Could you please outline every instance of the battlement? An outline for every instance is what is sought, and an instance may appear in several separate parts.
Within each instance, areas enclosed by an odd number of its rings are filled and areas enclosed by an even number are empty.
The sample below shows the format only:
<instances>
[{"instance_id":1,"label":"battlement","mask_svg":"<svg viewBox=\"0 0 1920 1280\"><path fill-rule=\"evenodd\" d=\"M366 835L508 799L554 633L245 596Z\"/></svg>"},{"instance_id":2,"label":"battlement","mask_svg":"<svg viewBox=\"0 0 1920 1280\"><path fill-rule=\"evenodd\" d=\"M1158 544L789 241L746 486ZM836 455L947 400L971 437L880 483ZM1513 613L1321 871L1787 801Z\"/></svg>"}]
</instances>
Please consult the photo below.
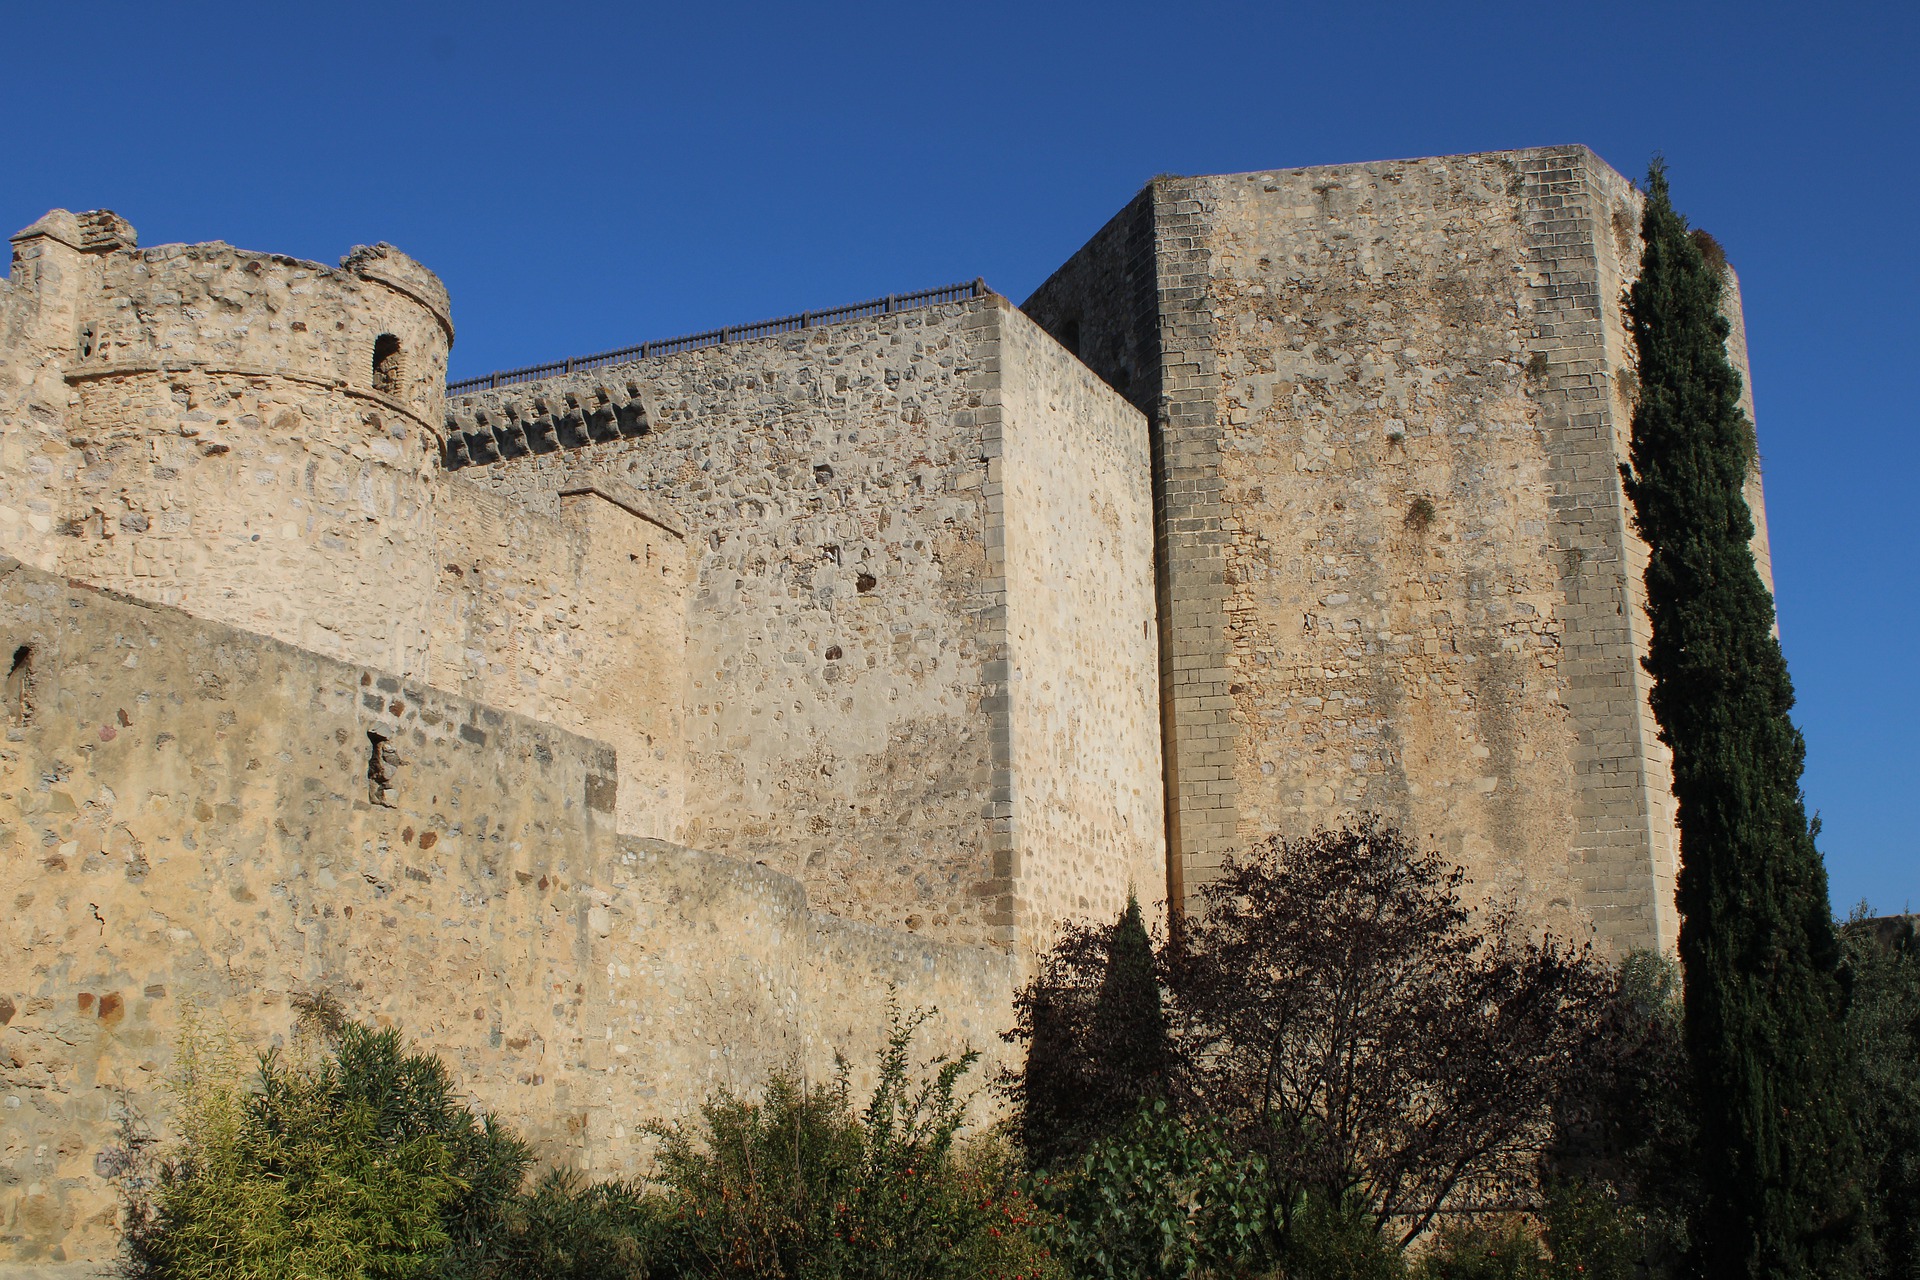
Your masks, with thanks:
<instances>
[{"instance_id":1,"label":"battlement","mask_svg":"<svg viewBox=\"0 0 1920 1280\"><path fill-rule=\"evenodd\" d=\"M447 293L437 276L389 244L355 247L336 269L282 255L241 250L220 242L139 247L132 226L107 210L77 216L57 209L13 237L14 270L10 283L30 298L50 354L65 345L66 374L73 379L123 378L157 370L275 376L377 400L417 421L429 433L437 434L447 355L454 335ZM71 322L71 334L57 331L62 320Z\"/></svg>"}]
</instances>

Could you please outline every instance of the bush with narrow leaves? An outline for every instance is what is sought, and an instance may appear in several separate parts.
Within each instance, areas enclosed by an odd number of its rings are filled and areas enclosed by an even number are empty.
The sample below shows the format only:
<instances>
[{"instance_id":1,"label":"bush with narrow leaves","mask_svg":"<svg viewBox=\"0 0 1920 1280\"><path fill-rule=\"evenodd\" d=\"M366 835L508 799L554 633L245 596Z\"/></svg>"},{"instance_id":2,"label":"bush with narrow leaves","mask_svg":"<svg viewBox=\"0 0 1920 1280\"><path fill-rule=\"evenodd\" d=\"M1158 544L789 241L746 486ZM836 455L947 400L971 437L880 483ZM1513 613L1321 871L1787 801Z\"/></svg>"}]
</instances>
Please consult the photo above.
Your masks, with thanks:
<instances>
[{"instance_id":1,"label":"bush with narrow leaves","mask_svg":"<svg viewBox=\"0 0 1920 1280\"><path fill-rule=\"evenodd\" d=\"M787 1073L775 1073L757 1099L722 1093L703 1107L699 1121L662 1128L658 1175L673 1212L673 1263L687 1274L741 1280L1037 1280L1055 1272L1036 1233L1040 1213L1022 1189L1017 1164L1003 1144L961 1140L966 1106L957 1089L977 1055L934 1059L923 1074L911 1067L911 1038L929 1014L893 1018L875 1089L864 1108L854 1106L845 1063L832 1083L808 1084Z\"/></svg>"},{"instance_id":2,"label":"bush with narrow leaves","mask_svg":"<svg viewBox=\"0 0 1920 1280\"><path fill-rule=\"evenodd\" d=\"M133 1275L185 1280L246 1280L287 1275L332 1280L436 1276L455 1248L450 1226L463 1231L492 1211L486 1202L517 1187L529 1157L518 1141L457 1103L444 1066L431 1056L408 1053L399 1034L345 1022L327 1029L327 1051L303 1060L271 1052L259 1056L250 1089L230 1038L188 1019L176 1074L180 1144L164 1156L128 1211L128 1269Z\"/></svg>"}]
</instances>

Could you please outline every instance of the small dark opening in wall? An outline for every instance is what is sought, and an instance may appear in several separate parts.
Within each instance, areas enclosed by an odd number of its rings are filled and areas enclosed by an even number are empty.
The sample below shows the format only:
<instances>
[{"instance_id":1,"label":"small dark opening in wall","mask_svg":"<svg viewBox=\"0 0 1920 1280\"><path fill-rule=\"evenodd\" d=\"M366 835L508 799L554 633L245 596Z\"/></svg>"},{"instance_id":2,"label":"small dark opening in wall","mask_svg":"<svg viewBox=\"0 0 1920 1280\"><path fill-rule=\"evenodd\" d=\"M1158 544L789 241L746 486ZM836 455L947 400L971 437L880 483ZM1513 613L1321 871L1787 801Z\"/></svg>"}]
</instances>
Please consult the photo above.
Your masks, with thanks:
<instances>
[{"instance_id":1,"label":"small dark opening in wall","mask_svg":"<svg viewBox=\"0 0 1920 1280\"><path fill-rule=\"evenodd\" d=\"M1059 335L1060 344L1073 355L1079 356L1081 352L1081 321L1077 318L1072 318L1062 324Z\"/></svg>"},{"instance_id":2,"label":"small dark opening in wall","mask_svg":"<svg viewBox=\"0 0 1920 1280\"><path fill-rule=\"evenodd\" d=\"M400 340L394 334L382 333L376 338L373 350L372 373L372 384L375 391L390 395L397 395L400 389L402 368L402 358Z\"/></svg>"},{"instance_id":3,"label":"small dark opening in wall","mask_svg":"<svg viewBox=\"0 0 1920 1280\"><path fill-rule=\"evenodd\" d=\"M393 788L401 760L387 737L375 731L368 730L369 750L367 769L370 802L377 805L391 806Z\"/></svg>"},{"instance_id":4,"label":"small dark opening in wall","mask_svg":"<svg viewBox=\"0 0 1920 1280\"><path fill-rule=\"evenodd\" d=\"M24 725L31 715L31 682L32 648L28 645L20 645L14 652L5 684L4 693L8 723L15 726Z\"/></svg>"}]
</instances>

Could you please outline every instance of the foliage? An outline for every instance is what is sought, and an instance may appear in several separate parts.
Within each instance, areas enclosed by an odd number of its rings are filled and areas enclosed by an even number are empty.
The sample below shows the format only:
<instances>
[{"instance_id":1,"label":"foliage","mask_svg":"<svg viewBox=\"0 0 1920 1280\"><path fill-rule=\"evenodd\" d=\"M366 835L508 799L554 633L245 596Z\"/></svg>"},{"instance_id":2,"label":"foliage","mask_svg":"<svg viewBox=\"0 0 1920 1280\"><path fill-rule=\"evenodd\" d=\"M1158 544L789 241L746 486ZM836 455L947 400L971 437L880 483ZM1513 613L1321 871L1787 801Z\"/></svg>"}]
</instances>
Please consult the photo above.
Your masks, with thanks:
<instances>
[{"instance_id":1,"label":"foliage","mask_svg":"<svg viewBox=\"0 0 1920 1280\"><path fill-rule=\"evenodd\" d=\"M1869 1176L1871 1255L1869 1274L1912 1280L1920 1275L1920 936L1916 936L1914 919L1870 920L1863 904L1840 935L1852 994L1845 1026L1856 1074L1854 1094Z\"/></svg>"},{"instance_id":2,"label":"foliage","mask_svg":"<svg viewBox=\"0 0 1920 1280\"><path fill-rule=\"evenodd\" d=\"M924 1076L910 1070L910 1040L929 1014L893 1018L876 1089L863 1111L853 1110L845 1063L833 1085L810 1087L778 1073L755 1103L721 1093L704 1108L701 1124L663 1129L662 1174L654 1190L619 1181L590 1183L567 1171L552 1171L525 1188L530 1152L502 1126L461 1106L440 1061L407 1051L397 1031L376 1031L348 1020L328 1001L302 1011L326 1047L313 1055L261 1054L251 1089L230 1037L187 1020L175 1084L183 1142L160 1158L138 1126L128 1122L117 1174L128 1199L129 1274L158 1280L434 1278L438 1280L634 1280L672 1276L838 1280L866 1276L1030 1280L1056 1273L1037 1237L1042 1223L1009 1150L995 1141L960 1142L966 1106L956 1089L976 1055L934 1060Z\"/></svg>"},{"instance_id":3,"label":"foliage","mask_svg":"<svg viewBox=\"0 0 1920 1280\"><path fill-rule=\"evenodd\" d=\"M1176 1280L1202 1269L1223 1272L1269 1257L1281 1214L1262 1198L1268 1185L1258 1170L1215 1130L1183 1123L1162 1099L1147 1103L1125 1127L1093 1140L1073 1165L1038 1178L1035 1197L1051 1216L1046 1232L1056 1254L1074 1277L1089 1280Z\"/></svg>"},{"instance_id":4,"label":"foliage","mask_svg":"<svg viewBox=\"0 0 1920 1280\"><path fill-rule=\"evenodd\" d=\"M1554 1099L1554 1136L1544 1162L1549 1178L1549 1222L1555 1215L1589 1224L1569 1231L1600 1230L1603 1218L1622 1227L1631 1251L1652 1274L1673 1273L1687 1252L1686 1225L1701 1195L1692 1153L1696 1130L1690 1098L1692 1085L1685 1052L1677 965L1667 956L1642 951L1630 953L1608 979L1586 1047Z\"/></svg>"},{"instance_id":5,"label":"foliage","mask_svg":"<svg viewBox=\"0 0 1920 1280\"><path fill-rule=\"evenodd\" d=\"M1016 1025L1004 1038L1028 1045L1023 1071L1003 1075L1000 1083L1013 1102L1027 1159L1040 1168L1070 1165L1093 1141L1128 1124L1145 1102L1165 1094L1171 1059L1156 957L1136 899L1130 895L1126 909L1111 927L1069 925L1035 977L1016 997Z\"/></svg>"},{"instance_id":6,"label":"foliage","mask_svg":"<svg viewBox=\"0 0 1920 1280\"><path fill-rule=\"evenodd\" d=\"M1845 1275L1858 1215L1857 1152L1845 1095L1838 948L1829 914L1826 875L1799 792L1805 744L1788 717L1794 696L1773 624L1773 602L1750 553L1754 524L1743 491L1754 458L1751 425L1739 404L1740 382L1725 353L1729 324L1719 310L1724 277L1704 256L1672 206L1663 165L1651 168L1642 226L1644 257L1627 305L1640 386L1625 481L1650 556L1645 578L1652 632L1646 666L1653 679L1651 702L1671 755L1681 843L1679 949L1685 974L1685 1030L1695 1087L1704 1193L1693 1236L1707 1277Z\"/></svg>"},{"instance_id":7,"label":"foliage","mask_svg":"<svg viewBox=\"0 0 1920 1280\"><path fill-rule=\"evenodd\" d=\"M1626 1203L1607 1186L1565 1180L1551 1186L1543 1213L1544 1237L1558 1274L1588 1280L1633 1280L1640 1275L1676 1274L1679 1256L1665 1250L1664 1222Z\"/></svg>"},{"instance_id":8,"label":"foliage","mask_svg":"<svg viewBox=\"0 0 1920 1280\"><path fill-rule=\"evenodd\" d=\"M673 1205L678 1260L693 1275L837 1280L861 1277L1040 1277L1052 1269L1035 1236L1037 1209L1020 1188L1017 1166L1006 1149L991 1142L960 1144L965 1105L956 1088L978 1055L933 1059L929 1074L916 1081L910 1066L911 1038L928 1013L894 1015L872 1099L856 1113L844 1061L834 1083L809 1085L787 1073L775 1073L757 1101L723 1093L702 1107L701 1122L661 1128L660 1179Z\"/></svg>"},{"instance_id":9,"label":"foliage","mask_svg":"<svg viewBox=\"0 0 1920 1280\"><path fill-rule=\"evenodd\" d=\"M1407 1266L1400 1248L1382 1232L1369 1205L1355 1196L1338 1203L1328 1202L1317 1193L1310 1193L1294 1209L1278 1254L1279 1267L1275 1274L1285 1280L1399 1280L1407 1274Z\"/></svg>"},{"instance_id":10,"label":"foliage","mask_svg":"<svg viewBox=\"0 0 1920 1280\"><path fill-rule=\"evenodd\" d=\"M1423 1233L1443 1204L1510 1199L1533 1190L1539 1153L1550 1131L1552 1098L1587 1046L1606 988L1604 968L1585 950L1517 937L1513 912L1495 907L1476 918L1459 899L1464 874L1375 820L1295 841L1271 840L1227 864L1199 893L1203 909L1185 922L1180 950L1168 962L1182 1101L1192 1113L1217 1115L1269 1179L1268 1202L1361 1203L1405 1244Z\"/></svg>"},{"instance_id":11,"label":"foliage","mask_svg":"<svg viewBox=\"0 0 1920 1280\"><path fill-rule=\"evenodd\" d=\"M1445 1224L1436 1233L1432 1246L1413 1269L1414 1280L1553 1280L1556 1274L1553 1263L1537 1233L1515 1216L1503 1215L1496 1218Z\"/></svg>"},{"instance_id":12,"label":"foliage","mask_svg":"<svg viewBox=\"0 0 1920 1280\"><path fill-rule=\"evenodd\" d=\"M434 1057L408 1054L398 1033L344 1023L331 1031L329 1051L302 1062L271 1052L259 1056L254 1090L246 1091L230 1039L187 1026L175 1080L182 1144L161 1164L147 1199L130 1208L128 1246L135 1274L213 1280L264 1277L422 1277L434 1274L452 1242L447 1223L464 1223L504 1171L516 1184L527 1154L512 1138L481 1122L455 1101L445 1069Z\"/></svg>"},{"instance_id":13,"label":"foliage","mask_svg":"<svg viewBox=\"0 0 1920 1280\"><path fill-rule=\"evenodd\" d=\"M668 1210L657 1197L647 1196L635 1185L617 1181L589 1184L572 1171L556 1170L543 1175L528 1192L516 1195L502 1205L500 1215L469 1248L447 1259L443 1275L477 1280L644 1280L650 1273L649 1263L670 1253Z\"/></svg>"}]
</instances>

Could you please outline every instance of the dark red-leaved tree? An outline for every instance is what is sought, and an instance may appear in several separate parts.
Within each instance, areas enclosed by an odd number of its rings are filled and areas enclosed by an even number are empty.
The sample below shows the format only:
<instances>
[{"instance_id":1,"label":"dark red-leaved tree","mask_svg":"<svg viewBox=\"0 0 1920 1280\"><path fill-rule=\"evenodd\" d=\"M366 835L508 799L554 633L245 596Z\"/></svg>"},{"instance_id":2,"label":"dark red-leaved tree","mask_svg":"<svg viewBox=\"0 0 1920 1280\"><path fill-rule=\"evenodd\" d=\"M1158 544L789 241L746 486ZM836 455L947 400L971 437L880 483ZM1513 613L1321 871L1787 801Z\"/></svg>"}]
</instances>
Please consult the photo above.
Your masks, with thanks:
<instances>
[{"instance_id":1,"label":"dark red-leaved tree","mask_svg":"<svg viewBox=\"0 0 1920 1280\"><path fill-rule=\"evenodd\" d=\"M1582 1056L1609 988L1607 970L1585 948L1521 934L1513 912L1494 906L1475 914L1462 900L1463 872L1381 823L1370 821L1292 841L1273 839L1228 862L1217 878L1201 888L1167 968L1182 1105L1223 1120L1249 1150L1263 1155L1276 1204L1291 1204L1305 1193L1325 1202L1359 1202L1404 1243L1423 1233L1443 1207L1531 1202L1558 1086Z\"/></svg>"}]
</instances>

